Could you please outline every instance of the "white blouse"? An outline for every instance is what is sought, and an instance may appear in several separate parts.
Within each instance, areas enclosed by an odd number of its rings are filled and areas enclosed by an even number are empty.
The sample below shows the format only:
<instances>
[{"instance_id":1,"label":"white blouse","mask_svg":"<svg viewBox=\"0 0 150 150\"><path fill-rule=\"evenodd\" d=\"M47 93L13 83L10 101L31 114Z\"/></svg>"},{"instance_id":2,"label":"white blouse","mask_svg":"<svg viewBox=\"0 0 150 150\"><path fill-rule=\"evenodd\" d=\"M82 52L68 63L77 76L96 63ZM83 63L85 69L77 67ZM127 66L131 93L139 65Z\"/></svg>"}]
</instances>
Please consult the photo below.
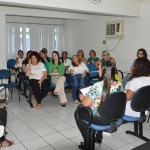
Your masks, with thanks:
<instances>
[{"instance_id":1,"label":"white blouse","mask_svg":"<svg viewBox=\"0 0 150 150\"><path fill-rule=\"evenodd\" d=\"M78 65L80 66L73 66L72 63L68 69L69 72L71 69L74 70L73 73L73 75L79 74L83 74L84 70L85 71L89 72L89 70L85 63L83 62L82 62Z\"/></svg>"},{"instance_id":2,"label":"white blouse","mask_svg":"<svg viewBox=\"0 0 150 150\"><path fill-rule=\"evenodd\" d=\"M139 78L135 78L130 81L127 83L125 88L126 90L129 89L133 91L134 92L140 88L146 86L150 85L150 77L137 77ZM126 108L125 115L136 117L139 117L140 115L140 113L138 112L133 111L130 104L131 102L132 101L128 101L126 104Z\"/></svg>"},{"instance_id":3,"label":"white blouse","mask_svg":"<svg viewBox=\"0 0 150 150\"><path fill-rule=\"evenodd\" d=\"M31 74L29 75L29 79L35 79L40 80L42 78L44 70L45 72L46 70L46 69L43 63L39 62L38 65L35 66L31 64ZM28 69L28 64L27 67Z\"/></svg>"}]
</instances>

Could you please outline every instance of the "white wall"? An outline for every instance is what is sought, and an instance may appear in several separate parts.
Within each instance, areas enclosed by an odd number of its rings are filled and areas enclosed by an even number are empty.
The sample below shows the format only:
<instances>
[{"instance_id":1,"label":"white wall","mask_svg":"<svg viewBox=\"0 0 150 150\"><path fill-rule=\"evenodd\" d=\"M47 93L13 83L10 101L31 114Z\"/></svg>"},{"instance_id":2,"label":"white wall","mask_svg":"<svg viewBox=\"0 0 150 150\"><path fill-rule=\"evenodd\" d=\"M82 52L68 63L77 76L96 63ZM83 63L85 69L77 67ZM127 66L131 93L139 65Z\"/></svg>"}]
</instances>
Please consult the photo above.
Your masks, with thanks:
<instances>
[{"instance_id":1,"label":"white wall","mask_svg":"<svg viewBox=\"0 0 150 150\"><path fill-rule=\"evenodd\" d=\"M4 13L0 13L0 69L5 68L6 68L6 38L5 23L5 14Z\"/></svg>"},{"instance_id":2,"label":"white wall","mask_svg":"<svg viewBox=\"0 0 150 150\"><path fill-rule=\"evenodd\" d=\"M140 3L134 0L102 0L101 3L102 4L94 4L92 3L88 0L40 0L4 0L0 0L0 3L4 4L13 5L25 6L29 7L42 8L60 10L70 11L75 12L97 13L100 14L100 13L117 15L132 16L140 16Z\"/></svg>"},{"instance_id":3,"label":"white wall","mask_svg":"<svg viewBox=\"0 0 150 150\"><path fill-rule=\"evenodd\" d=\"M148 4L143 4L142 9L142 18L129 18L117 17L101 16L91 15L89 21L70 21L68 20L64 22L65 29L66 49L70 51L70 55L72 55L76 53L78 49L82 49L85 51L85 55L88 59L88 54L90 49L95 49L97 53L97 56L101 57L101 53L104 49L105 51L105 46L103 45L103 41L105 38L105 24L107 21L111 21L124 20L125 22L125 30L124 39L121 40L118 46L114 51L110 51L111 55L116 58L118 70L119 69L125 71L129 70L133 62L136 57L136 53L139 48L145 48L147 51L150 59L150 46L149 42L150 36L150 29L149 31L150 23L149 17L150 11L150 3L146 3ZM107 40L107 45L110 49L114 48L118 41L119 40Z\"/></svg>"}]
</instances>

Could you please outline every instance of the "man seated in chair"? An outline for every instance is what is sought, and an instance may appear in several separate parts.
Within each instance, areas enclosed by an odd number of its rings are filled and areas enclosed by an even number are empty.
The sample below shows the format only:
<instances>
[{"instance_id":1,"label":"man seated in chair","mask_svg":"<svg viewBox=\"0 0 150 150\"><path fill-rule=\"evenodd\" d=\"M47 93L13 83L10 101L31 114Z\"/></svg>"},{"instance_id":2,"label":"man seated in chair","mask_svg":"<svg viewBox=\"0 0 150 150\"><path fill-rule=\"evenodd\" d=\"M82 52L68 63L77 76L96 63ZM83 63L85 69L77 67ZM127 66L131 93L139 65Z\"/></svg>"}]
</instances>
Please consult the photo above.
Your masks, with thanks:
<instances>
[{"instance_id":1,"label":"man seated in chair","mask_svg":"<svg viewBox=\"0 0 150 150\"><path fill-rule=\"evenodd\" d=\"M92 89L91 87L90 91L86 94L86 97L84 97L81 93L80 98L81 102L83 106L88 107L90 107L93 113L92 124L101 125L108 125L108 121L103 120L99 117L99 113L100 107L104 100L105 100L109 93L121 91L122 87L122 86L121 82L115 80L115 66L111 63L109 62L104 65L106 66L102 66L102 64L99 65L99 75L103 80L99 82L99 88ZM88 135L87 130L88 132L88 127L87 125L82 123L82 122L77 116L78 111L75 111L75 119L78 127L83 137L84 141L86 141ZM96 142L100 144L102 141L102 133L100 130L96 135ZM79 146L80 149L86 149L86 143L85 145L82 141L81 144ZM81 114L85 117L84 118L86 117L85 114ZM88 121L88 118L87 119Z\"/></svg>"},{"instance_id":2,"label":"man seated in chair","mask_svg":"<svg viewBox=\"0 0 150 150\"><path fill-rule=\"evenodd\" d=\"M131 100L133 96L135 91L142 87L150 85L150 61L146 58L137 58L134 62L134 63L132 67L132 73L130 78L126 85L125 89L126 89L127 102L125 115L136 117L139 117L140 116L140 112L136 112L131 109L130 100Z\"/></svg>"}]
</instances>

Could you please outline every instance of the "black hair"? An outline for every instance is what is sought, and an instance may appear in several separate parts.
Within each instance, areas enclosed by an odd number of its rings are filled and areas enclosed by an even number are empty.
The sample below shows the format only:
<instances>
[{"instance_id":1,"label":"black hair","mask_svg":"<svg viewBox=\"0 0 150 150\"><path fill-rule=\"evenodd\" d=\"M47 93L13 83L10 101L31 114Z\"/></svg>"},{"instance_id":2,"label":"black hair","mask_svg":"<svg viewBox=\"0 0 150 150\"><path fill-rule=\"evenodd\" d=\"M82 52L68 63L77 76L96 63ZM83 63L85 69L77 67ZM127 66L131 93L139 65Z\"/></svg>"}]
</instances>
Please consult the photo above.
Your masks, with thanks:
<instances>
[{"instance_id":1,"label":"black hair","mask_svg":"<svg viewBox=\"0 0 150 150\"><path fill-rule=\"evenodd\" d=\"M53 53L57 54L58 58L58 65L60 65L61 64L60 59L59 52L57 51L53 51L52 54L53 56ZM52 62L54 65L54 59L52 57Z\"/></svg>"},{"instance_id":2,"label":"black hair","mask_svg":"<svg viewBox=\"0 0 150 150\"><path fill-rule=\"evenodd\" d=\"M95 50L90 50L89 54L89 56L92 51L96 57L96 53Z\"/></svg>"},{"instance_id":3,"label":"black hair","mask_svg":"<svg viewBox=\"0 0 150 150\"><path fill-rule=\"evenodd\" d=\"M61 57L63 64L64 62L63 56L64 52L68 57L68 52L64 51L63 50Z\"/></svg>"},{"instance_id":4,"label":"black hair","mask_svg":"<svg viewBox=\"0 0 150 150\"><path fill-rule=\"evenodd\" d=\"M115 76L115 66L114 64L110 62L106 62L104 66L102 66L102 77L104 84L103 82L103 87L101 100L99 106L99 110L100 108L100 107L103 101L106 99L110 92L111 86L112 81L116 81Z\"/></svg>"},{"instance_id":5,"label":"black hair","mask_svg":"<svg viewBox=\"0 0 150 150\"><path fill-rule=\"evenodd\" d=\"M24 54L22 50L18 50L18 55L21 51L22 54Z\"/></svg>"},{"instance_id":6,"label":"black hair","mask_svg":"<svg viewBox=\"0 0 150 150\"><path fill-rule=\"evenodd\" d=\"M137 52L137 58L138 56L139 51L142 51L143 53L143 57L146 58L147 58L147 53L145 49L144 48L140 48Z\"/></svg>"},{"instance_id":7,"label":"black hair","mask_svg":"<svg viewBox=\"0 0 150 150\"><path fill-rule=\"evenodd\" d=\"M50 61L50 60L47 55L47 53L46 51L42 49L40 52L41 53L42 53L46 54L46 59L49 63ZM45 64L45 63L44 59L40 57L41 61L41 62Z\"/></svg>"},{"instance_id":8,"label":"black hair","mask_svg":"<svg viewBox=\"0 0 150 150\"><path fill-rule=\"evenodd\" d=\"M36 57L38 62L40 61L40 56L38 52L36 51L32 51L29 56L29 58L30 60L32 56L35 56Z\"/></svg>"}]
</instances>

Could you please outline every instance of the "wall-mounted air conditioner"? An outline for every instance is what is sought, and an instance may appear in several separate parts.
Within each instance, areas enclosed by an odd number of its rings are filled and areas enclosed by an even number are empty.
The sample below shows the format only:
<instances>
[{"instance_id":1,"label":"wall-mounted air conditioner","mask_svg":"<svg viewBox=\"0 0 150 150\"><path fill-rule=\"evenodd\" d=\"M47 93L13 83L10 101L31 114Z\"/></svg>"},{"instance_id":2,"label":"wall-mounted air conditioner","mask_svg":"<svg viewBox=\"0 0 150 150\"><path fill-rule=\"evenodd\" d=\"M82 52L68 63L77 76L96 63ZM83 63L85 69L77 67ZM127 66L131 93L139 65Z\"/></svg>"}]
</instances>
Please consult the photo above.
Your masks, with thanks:
<instances>
[{"instance_id":1,"label":"wall-mounted air conditioner","mask_svg":"<svg viewBox=\"0 0 150 150\"><path fill-rule=\"evenodd\" d=\"M123 39L124 37L124 21L113 21L111 22L107 22L106 25L106 39Z\"/></svg>"}]
</instances>

